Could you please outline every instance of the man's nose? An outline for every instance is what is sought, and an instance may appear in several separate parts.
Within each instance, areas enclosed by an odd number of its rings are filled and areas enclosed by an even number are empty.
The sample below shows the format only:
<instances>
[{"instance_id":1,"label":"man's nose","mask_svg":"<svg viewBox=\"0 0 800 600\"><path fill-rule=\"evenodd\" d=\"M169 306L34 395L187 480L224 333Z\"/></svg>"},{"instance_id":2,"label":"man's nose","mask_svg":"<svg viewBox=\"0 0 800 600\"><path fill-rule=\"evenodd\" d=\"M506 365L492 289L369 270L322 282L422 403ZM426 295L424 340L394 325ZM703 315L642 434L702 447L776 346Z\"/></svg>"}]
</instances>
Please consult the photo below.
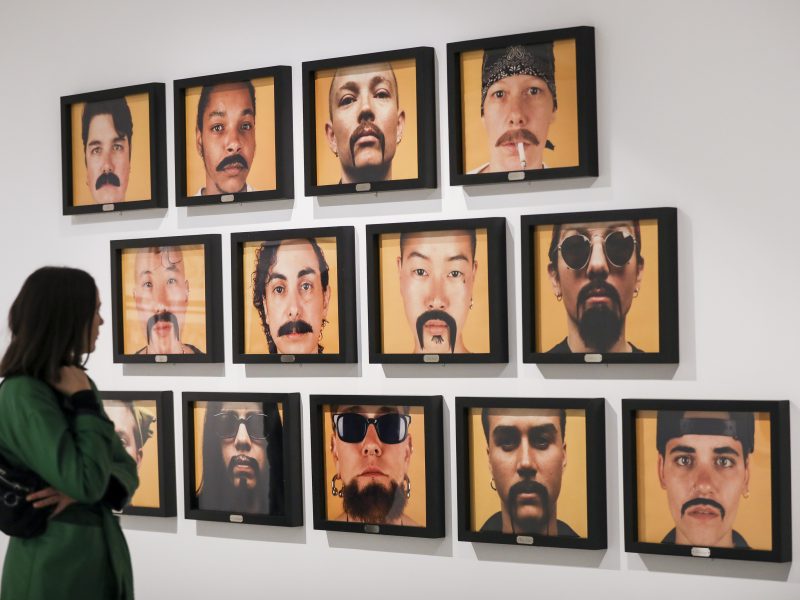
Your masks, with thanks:
<instances>
[{"instance_id":1,"label":"man's nose","mask_svg":"<svg viewBox=\"0 0 800 600\"><path fill-rule=\"evenodd\" d=\"M537 466L535 458L535 451L532 445L525 438L522 442L517 450L517 468L518 474L527 477L535 477L537 470Z\"/></svg>"},{"instance_id":2,"label":"man's nose","mask_svg":"<svg viewBox=\"0 0 800 600\"><path fill-rule=\"evenodd\" d=\"M712 469L706 466L698 465L695 470L695 478L693 484L693 489L696 495L707 497L714 494L714 486Z\"/></svg>"},{"instance_id":3,"label":"man's nose","mask_svg":"<svg viewBox=\"0 0 800 600\"><path fill-rule=\"evenodd\" d=\"M226 151L230 154L235 154L240 151L242 146L241 141L241 137L238 128L230 128L227 130L226 145Z\"/></svg>"},{"instance_id":4,"label":"man's nose","mask_svg":"<svg viewBox=\"0 0 800 600\"><path fill-rule=\"evenodd\" d=\"M101 164L102 173L108 173L113 172L114 167L111 159L111 153L107 151L103 151L102 156L102 166Z\"/></svg>"},{"instance_id":5,"label":"man's nose","mask_svg":"<svg viewBox=\"0 0 800 600\"><path fill-rule=\"evenodd\" d=\"M523 105L523 101L522 96L510 94L508 106L509 107L508 118L508 123L511 128L520 128L524 126L526 122L525 113Z\"/></svg>"},{"instance_id":6,"label":"man's nose","mask_svg":"<svg viewBox=\"0 0 800 600\"><path fill-rule=\"evenodd\" d=\"M368 424L366 435L362 443L362 455L369 456L369 455L378 456L382 455L382 444L378 436L375 424Z\"/></svg>"},{"instance_id":7,"label":"man's nose","mask_svg":"<svg viewBox=\"0 0 800 600\"><path fill-rule=\"evenodd\" d=\"M449 306L446 290L441 278L432 275L429 286L427 302L426 302L428 310L444 310Z\"/></svg>"},{"instance_id":8,"label":"man's nose","mask_svg":"<svg viewBox=\"0 0 800 600\"><path fill-rule=\"evenodd\" d=\"M241 450L248 449L251 445L251 441L244 422L240 422L235 439L235 445L236 449Z\"/></svg>"},{"instance_id":9,"label":"man's nose","mask_svg":"<svg viewBox=\"0 0 800 600\"><path fill-rule=\"evenodd\" d=\"M598 236L594 236L590 241L590 254L589 261L587 265L587 273L590 277L595 276L608 276L609 267L605 253L603 239Z\"/></svg>"}]
</instances>

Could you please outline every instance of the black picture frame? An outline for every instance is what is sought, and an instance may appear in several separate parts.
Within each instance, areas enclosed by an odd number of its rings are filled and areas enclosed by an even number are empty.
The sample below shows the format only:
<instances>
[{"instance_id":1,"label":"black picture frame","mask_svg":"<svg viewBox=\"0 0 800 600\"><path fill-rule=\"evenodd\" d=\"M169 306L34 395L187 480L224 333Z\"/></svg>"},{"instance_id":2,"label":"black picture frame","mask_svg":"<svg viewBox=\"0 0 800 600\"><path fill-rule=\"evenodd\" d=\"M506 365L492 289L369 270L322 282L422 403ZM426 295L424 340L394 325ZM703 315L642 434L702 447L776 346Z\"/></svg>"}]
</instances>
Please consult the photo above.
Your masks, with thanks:
<instances>
[{"instance_id":1,"label":"black picture frame","mask_svg":"<svg viewBox=\"0 0 800 600\"><path fill-rule=\"evenodd\" d=\"M655 363L670 364L679 363L678 268L677 229L677 209L673 207L563 213L521 216L521 257L522 323L523 363L582 364L586 363L629 364ZM537 351L536 344L535 296L537 292L536 265L534 261L534 231L537 226L571 223L583 223L638 220L657 220L658 226L658 316L659 352L599 353L552 353L545 351Z\"/></svg>"},{"instance_id":2,"label":"black picture frame","mask_svg":"<svg viewBox=\"0 0 800 600\"><path fill-rule=\"evenodd\" d=\"M294 177L292 119L291 66L274 66L262 68L181 79L173 81L175 149L175 188L176 206L186 206L217 205L221 203L244 202L294 198ZM186 135L186 89L194 87L247 81L269 77L274 78L275 106L275 151L276 189L200 196L186 196L187 177L185 141Z\"/></svg>"},{"instance_id":3,"label":"black picture frame","mask_svg":"<svg viewBox=\"0 0 800 600\"><path fill-rule=\"evenodd\" d=\"M462 541L507 544L529 546L589 549L607 549L606 467L605 438L605 400L601 398L513 398L491 397L456 397L455 411L457 472L458 524L458 539ZM511 533L474 531L470 526L472 508L470 454L470 410L475 408L520 409L577 409L585 411L586 421L586 458L587 514L588 535L584 538L540 535L518 535ZM569 445L569 429L565 437Z\"/></svg>"},{"instance_id":4,"label":"black picture frame","mask_svg":"<svg viewBox=\"0 0 800 600\"><path fill-rule=\"evenodd\" d=\"M792 558L790 435L790 402L786 400L777 401L761 400L712 400L622 399L622 430L625 551L635 553L772 562L790 562ZM636 440L636 419L638 411L674 411L768 412L770 418L770 426L772 545L771 550L758 550L746 548L703 548L677 544L640 542L638 529L639 515Z\"/></svg>"},{"instance_id":5,"label":"black picture frame","mask_svg":"<svg viewBox=\"0 0 800 600\"><path fill-rule=\"evenodd\" d=\"M231 233L231 264L233 363L358 363L356 304L355 255L355 232L353 226L342 226L239 233ZM243 310L244 303L243 290L244 279L251 275L243 273L242 265L243 245L248 242L259 241L276 241L303 238L322 238L333 236L336 240L337 277L336 286L338 298L339 351L335 354L248 354L244 352L245 337L244 332L245 322Z\"/></svg>"},{"instance_id":6,"label":"black picture frame","mask_svg":"<svg viewBox=\"0 0 800 600\"><path fill-rule=\"evenodd\" d=\"M212 363L224 361L221 251L221 237L218 233L197 235L115 240L110 241L110 253L112 301L113 353L115 363ZM122 280L121 258L123 250L149 247L182 246L199 245L204 246L205 280L205 308L206 354L124 354L124 348Z\"/></svg>"},{"instance_id":7,"label":"black picture frame","mask_svg":"<svg viewBox=\"0 0 800 600\"><path fill-rule=\"evenodd\" d=\"M165 108L165 84L156 82L60 97L62 186L62 215L72 215L167 207L166 123ZM73 194L73 162L72 153L73 135L81 136L80 132L72 132L71 107L77 103L105 101L142 93L148 94L149 106L150 197L139 200L103 204L75 205ZM136 143L142 143L138 138Z\"/></svg>"},{"instance_id":8,"label":"black picture frame","mask_svg":"<svg viewBox=\"0 0 800 600\"><path fill-rule=\"evenodd\" d=\"M301 402L299 393L182 392L183 447L184 465L184 496L185 518L197 520L267 525L289 527L303 526L302 457L301 428ZM281 403L283 410L283 445L282 449L284 484L284 514L231 513L227 511L199 509L197 496L194 491L197 487L196 471L193 467L195 452L194 408L197 402L214 402L214 401L237 402L258 402Z\"/></svg>"},{"instance_id":9,"label":"black picture frame","mask_svg":"<svg viewBox=\"0 0 800 600\"><path fill-rule=\"evenodd\" d=\"M158 508L128 505L118 512L127 515L163 517L174 517L177 513L176 503L175 446L173 395L172 391L145 391L141 392L127 391L99 391L99 395L102 401L111 400L127 401L131 402L140 401L155 401L156 409L156 424L158 428L158 442L157 446L158 468L159 504Z\"/></svg>"},{"instance_id":10,"label":"black picture frame","mask_svg":"<svg viewBox=\"0 0 800 600\"><path fill-rule=\"evenodd\" d=\"M586 26L575 27L458 42L447 44L448 106L450 141L450 184L454 186L525 181L532 181L579 177L597 177L598 172L595 55L594 28ZM534 45L574 38L576 45L576 61L578 128L578 165L574 166L490 173L469 174L464 168L462 81L460 54L471 51L504 48L516 45Z\"/></svg>"},{"instance_id":11,"label":"black picture frame","mask_svg":"<svg viewBox=\"0 0 800 600\"><path fill-rule=\"evenodd\" d=\"M368 311L369 331L369 363L403 363L407 364L424 363L434 364L457 363L508 363L507 285L506 270L506 219L502 217L429 221L406 223L375 224L366 226ZM465 229L470 230L487 229L488 263L485 267L488 273L488 289L490 340L490 351L485 353L423 354L383 353L381 338L381 309L380 242L381 235L391 233L435 232Z\"/></svg>"},{"instance_id":12,"label":"black picture frame","mask_svg":"<svg viewBox=\"0 0 800 600\"><path fill-rule=\"evenodd\" d=\"M443 396L348 395L312 395L310 397L313 510L314 529L334 531L431 538L445 537L444 509L443 416ZM355 404L363 405L423 407L425 419L426 518L425 527L397 525L371 524L335 521L326 517L326 495L331 493L330 482L325 481L325 457L326 447L322 420L324 406L334 404Z\"/></svg>"},{"instance_id":13,"label":"black picture frame","mask_svg":"<svg viewBox=\"0 0 800 600\"><path fill-rule=\"evenodd\" d=\"M304 125L305 194L312 196L433 188L437 188L436 149L436 117L434 50L430 47L415 47L404 49L304 62L302 66ZM416 178L356 183L342 183L330 185L318 185L315 131L320 125L316 123L315 110L316 103L315 84L315 73L321 70L395 61L405 59L414 59L416 67L417 158L418 172Z\"/></svg>"}]
</instances>

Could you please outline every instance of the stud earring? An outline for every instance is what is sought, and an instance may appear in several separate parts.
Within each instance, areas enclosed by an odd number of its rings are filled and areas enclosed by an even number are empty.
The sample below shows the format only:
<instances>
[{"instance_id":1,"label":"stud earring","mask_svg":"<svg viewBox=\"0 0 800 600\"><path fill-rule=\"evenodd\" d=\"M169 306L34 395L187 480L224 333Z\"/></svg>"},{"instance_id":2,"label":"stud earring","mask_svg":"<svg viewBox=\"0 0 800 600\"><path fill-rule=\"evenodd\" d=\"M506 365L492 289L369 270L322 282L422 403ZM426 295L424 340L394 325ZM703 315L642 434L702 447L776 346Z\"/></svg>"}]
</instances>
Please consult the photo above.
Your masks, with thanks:
<instances>
[{"instance_id":1,"label":"stud earring","mask_svg":"<svg viewBox=\"0 0 800 600\"><path fill-rule=\"evenodd\" d=\"M557 293L559 294L556 294L556 298L558 302L561 302L563 297L561 293Z\"/></svg>"},{"instance_id":2,"label":"stud earring","mask_svg":"<svg viewBox=\"0 0 800 600\"><path fill-rule=\"evenodd\" d=\"M633 297L636 298L638 297L639 293L639 289L637 288L635 288L633 293Z\"/></svg>"}]
</instances>

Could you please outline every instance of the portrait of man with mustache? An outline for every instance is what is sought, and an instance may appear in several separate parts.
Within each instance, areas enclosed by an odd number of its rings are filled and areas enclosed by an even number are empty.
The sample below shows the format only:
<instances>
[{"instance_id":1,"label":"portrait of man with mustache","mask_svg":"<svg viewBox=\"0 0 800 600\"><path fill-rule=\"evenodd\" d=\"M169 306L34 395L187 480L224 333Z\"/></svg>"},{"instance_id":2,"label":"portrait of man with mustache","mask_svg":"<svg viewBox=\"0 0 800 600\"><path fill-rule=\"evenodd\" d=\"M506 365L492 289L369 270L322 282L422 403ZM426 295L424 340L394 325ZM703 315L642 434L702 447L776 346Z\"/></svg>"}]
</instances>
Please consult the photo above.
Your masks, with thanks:
<instances>
[{"instance_id":1,"label":"portrait of man with mustache","mask_svg":"<svg viewBox=\"0 0 800 600\"><path fill-rule=\"evenodd\" d=\"M329 267L322 250L314 238L263 242L257 250L255 271L252 275L253 287L253 303L259 314L270 354L320 354L324 352L323 331L327 323L327 315L331 294Z\"/></svg>"},{"instance_id":2,"label":"portrait of man with mustache","mask_svg":"<svg viewBox=\"0 0 800 600\"><path fill-rule=\"evenodd\" d=\"M556 92L555 65L552 42L534 45L519 45L498 49L488 49L484 51L481 72L481 120L487 134L489 161L469 171L468 174L517 171L546 168L544 150L554 150L554 145L548 138L548 130L556 117L558 105Z\"/></svg>"},{"instance_id":3,"label":"portrait of man with mustache","mask_svg":"<svg viewBox=\"0 0 800 600\"><path fill-rule=\"evenodd\" d=\"M84 106L82 116L82 137L86 170L86 183L95 204L107 204L125 201L131 169L131 148L133 128L132 115L126 100L122 97L98 102L87 102Z\"/></svg>"},{"instance_id":4,"label":"portrait of man with mustache","mask_svg":"<svg viewBox=\"0 0 800 600\"><path fill-rule=\"evenodd\" d=\"M557 504L561 489L563 473L567 466L566 415L564 409L498 409L484 408L480 414L487 445L487 455L492 479L489 484L499 497L500 509L485 522L479 531L575 537L579 536L569 525L557 518Z\"/></svg>"},{"instance_id":5,"label":"portrait of man with mustache","mask_svg":"<svg viewBox=\"0 0 800 600\"><path fill-rule=\"evenodd\" d=\"M248 192L254 191L246 181L253 163L256 147L255 127L256 107L255 90L251 81L238 82L203 86L198 104L196 128L196 149L204 164L205 172L205 185L194 195L199 196Z\"/></svg>"},{"instance_id":6,"label":"portrait of man with mustache","mask_svg":"<svg viewBox=\"0 0 800 600\"><path fill-rule=\"evenodd\" d=\"M477 240L476 231L472 229L434 232L400 233L400 255L396 260L399 278L399 284L405 315L414 339L413 353L436 354L470 352L464 343L464 327L473 305L473 290L478 264L475 256Z\"/></svg>"},{"instance_id":7,"label":"portrait of man with mustache","mask_svg":"<svg viewBox=\"0 0 800 600\"><path fill-rule=\"evenodd\" d=\"M656 441L658 453L658 475L661 486L666 492L670 513L676 526L663 537L662 543L707 547L732 548L749 548L747 541L734 528L741 498L749 498L750 458L754 450L755 418L752 412L684 411L663 411L658 411Z\"/></svg>"},{"instance_id":8,"label":"portrait of man with mustache","mask_svg":"<svg viewBox=\"0 0 800 600\"><path fill-rule=\"evenodd\" d=\"M332 431L329 448L334 462L335 473L331 480L331 494L342 499L344 511L332 519L338 521L397 525L420 527L405 511L412 494L411 482L408 472L413 451L412 437L409 431L411 419L408 406L390 406L332 405L330 411L332 422Z\"/></svg>"},{"instance_id":9,"label":"portrait of man with mustache","mask_svg":"<svg viewBox=\"0 0 800 600\"><path fill-rule=\"evenodd\" d=\"M186 276L186 268L180 246L141 248L137 250L134 264L136 280L133 295L139 319L145 330L147 343L135 354L203 354L196 346L181 341L189 298L189 281Z\"/></svg>"},{"instance_id":10,"label":"portrait of man with mustache","mask_svg":"<svg viewBox=\"0 0 800 600\"><path fill-rule=\"evenodd\" d=\"M276 403L235 401L231 402L208 402L203 427L202 456L203 473L197 494L199 508L205 510L216 510L234 513L259 514L284 514L282 421Z\"/></svg>"},{"instance_id":11,"label":"portrait of man with mustache","mask_svg":"<svg viewBox=\"0 0 800 600\"><path fill-rule=\"evenodd\" d=\"M328 101L329 107L329 119L325 124L325 135L330 149L337 157L341 166L341 184L392 180L392 164L398 145L402 140L406 113L400 108L398 85L394 70L388 62L337 69L330 85Z\"/></svg>"},{"instance_id":12,"label":"portrait of man with mustache","mask_svg":"<svg viewBox=\"0 0 800 600\"><path fill-rule=\"evenodd\" d=\"M626 318L642 284L644 266L640 228L638 220L621 222L603 222L554 225L548 253L549 261L547 268L554 295L559 302L563 302L567 318L567 336L547 352L552 353L609 353L642 352L626 336Z\"/></svg>"}]
</instances>

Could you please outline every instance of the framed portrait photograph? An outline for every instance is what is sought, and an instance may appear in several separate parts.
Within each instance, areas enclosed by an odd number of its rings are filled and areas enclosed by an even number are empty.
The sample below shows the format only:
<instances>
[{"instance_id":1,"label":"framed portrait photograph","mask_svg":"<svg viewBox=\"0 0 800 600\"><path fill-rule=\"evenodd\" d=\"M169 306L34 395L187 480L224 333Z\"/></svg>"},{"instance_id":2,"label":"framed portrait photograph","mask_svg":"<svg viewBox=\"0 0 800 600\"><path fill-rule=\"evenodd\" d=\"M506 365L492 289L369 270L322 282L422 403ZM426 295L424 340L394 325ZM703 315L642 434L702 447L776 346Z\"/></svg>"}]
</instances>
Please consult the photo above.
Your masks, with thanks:
<instances>
[{"instance_id":1,"label":"framed portrait photograph","mask_svg":"<svg viewBox=\"0 0 800 600\"><path fill-rule=\"evenodd\" d=\"M444 493L442 396L310 395L314 529L435 538L444 537Z\"/></svg>"},{"instance_id":2,"label":"framed portrait photograph","mask_svg":"<svg viewBox=\"0 0 800 600\"><path fill-rule=\"evenodd\" d=\"M199 363L224 361L221 277L221 238L219 234L136 239L111 241L112 321L113 329L114 363Z\"/></svg>"},{"instance_id":3,"label":"framed portrait photograph","mask_svg":"<svg viewBox=\"0 0 800 600\"><path fill-rule=\"evenodd\" d=\"M231 246L233 358L235 363L354 362L358 360L357 341L354 230L353 226L238 233L231 234Z\"/></svg>"},{"instance_id":4,"label":"framed portrait photograph","mask_svg":"<svg viewBox=\"0 0 800 600\"><path fill-rule=\"evenodd\" d=\"M136 461L139 480L139 486L128 504L121 512L128 515L172 517L176 515L175 463L173 408L173 394L169 391L153 392L99 391L105 413L112 422L126 452Z\"/></svg>"},{"instance_id":5,"label":"framed portrait photograph","mask_svg":"<svg viewBox=\"0 0 800 600\"><path fill-rule=\"evenodd\" d=\"M165 87L163 83L149 83L107 90L66 96L60 98L63 214L70 215L124 210L167 207L166 139L165 110Z\"/></svg>"},{"instance_id":6,"label":"framed portrait photograph","mask_svg":"<svg viewBox=\"0 0 800 600\"><path fill-rule=\"evenodd\" d=\"M450 185L464 185L592 176L598 176L594 30L591 26L570 28L451 43L447 45L448 99L450 142Z\"/></svg>"},{"instance_id":7,"label":"framed portrait photograph","mask_svg":"<svg viewBox=\"0 0 800 600\"><path fill-rule=\"evenodd\" d=\"M530 363L679 363L677 213L675 208L639 209L522 216L522 321L523 361Z\"/></svg>"},{"instance_id":8,"label":"framed portrait photograph","mask_svg":"<svg viewBox=\"0 0 800 600\"><path fill-rule=\"evenodd\" d=\"M605 439L604 399L456 397L456 448L458 479L458 539L464 541L591 549L607 548L606 517Z\"/></svg>"},{"instance_id":9,"label":"framed portrait photograph","mask_svg":"<svg viewBox=\"0 0 800 600\"><path fill-rule=\"evenodd\" d=\"M427 188L437 188L436 159L434 52L429 46L307 62L302 67L303 89L305 160L305 193L310 196Z\"/></svg>"},{"instance_id":10,"label":"framed portrait photograph","mask_svg":"<svg viewBox=\"0 0 800 600\"><path fill-rule=\"evenodd\" d=\"M294 527L303 525L302 466L300 423L300 395L295 393L215 393L183 392L183 405L185 512L188 519Z\"/></svg>"},{"instance_id":11,"label":"framed portrait photograph","mask_svg":"<svg viewBox=\"0 0 800 600\"><path fill-rule=\"evenodd\" d=\"M508 361L507 323L505 218L500 218L471 219L366 225L367 249L369 344L371 363L500 363Z\"/></svg>"},{"instance_id":12,"label":"framed portrait photograph","mask_svg":"<svg viewBox=\"0 0 800 600\"><path fill-rule=\"evenodd\" d=\"M791 562L790 401L650 400L628 400L622 399L623 481L625 513L625 548L626 552L777 562Z\"/></svg>"},{"instance_id":13,"label":"framed portrait photograph","mask_svg":"<svg viewBox=\"0 0 800 600\"><path fill-rule=\"evenodd\" d=\"M291 76L291 68L287 66L272 67L183 79L174 81L176 206L192 206L256 200L289 199L294 197L293 182Z\"/></svg>"}]
</instances>

